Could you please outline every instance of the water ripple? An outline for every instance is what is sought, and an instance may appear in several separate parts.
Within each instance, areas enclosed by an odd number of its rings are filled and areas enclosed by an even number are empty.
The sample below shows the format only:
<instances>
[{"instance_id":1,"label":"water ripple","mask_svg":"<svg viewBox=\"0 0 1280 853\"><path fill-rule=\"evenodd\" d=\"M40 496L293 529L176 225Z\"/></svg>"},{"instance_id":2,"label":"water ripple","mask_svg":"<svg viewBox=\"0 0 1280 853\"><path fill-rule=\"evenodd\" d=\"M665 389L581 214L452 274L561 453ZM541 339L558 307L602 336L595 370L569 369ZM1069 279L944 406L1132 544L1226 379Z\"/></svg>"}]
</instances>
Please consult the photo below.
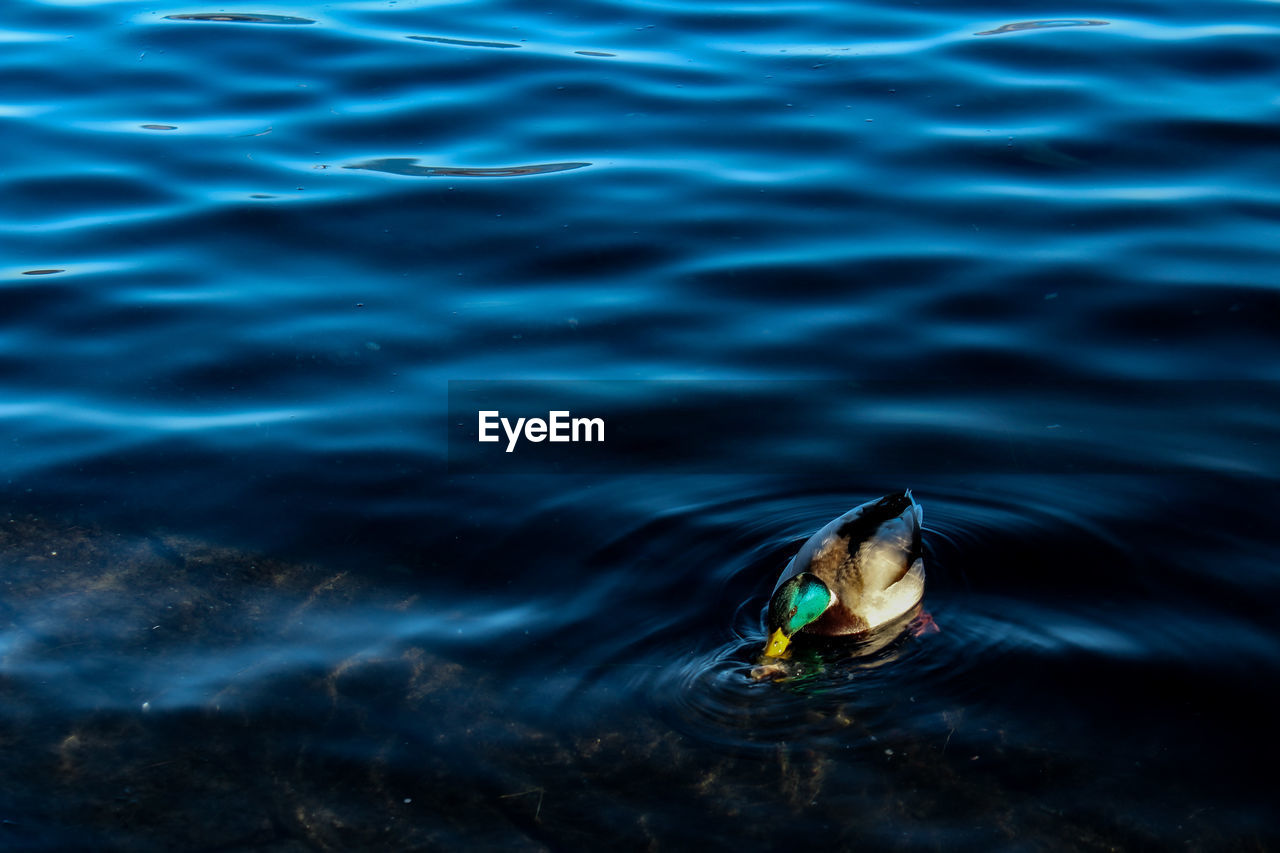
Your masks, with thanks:
<instances>
[{"instance_id":1,"label":"water ripple","mask_svg":"<svg viewBox=\"0 0 1280 853\"><path fill-rule=\"evenodd\" d=\"M212 12L208 13L186 13L172 14L164 16L165 20L210 22L221 23L250 23L288 25L302 25L316 23L313 19L292 16L265 14Z\"/></svg>"},{"instance_id":2,"label":"water ripple","mask_svg":"<svg viewBox=\"0 0 1280 853\"><path fill-rule=\"evenodd\" d=\"M520 48L522 45L509 43L488 41L470 40L433 36L409 35L405 38L417 41L448 45L470 47L499 48L507 49L512 48Z\"/></svg>"},{"instance_id":3,"label":"water ripple","mask_svg":"<svg viewBox=\"0 0 1280 853\"><path fill-rule=\"evenodd\" d=\"M758 750L785 741L843 738L887 724L930 723L958 696L976 713L1002 713L1008 705L1031 701L1044 684L1024 680L982 700L972 696L972 685L988 681L987 673L1084 655L1112 661L1195 660L1202 653L1171 629L1153 635L1139 618L1117 618L1127 601L1137 604L1148 591L1141 576L1111 577L1112 568L1134 560L1111 530L1080 513L1126 512L1132 499L1115 492L1109 501L1089 487L1042 489L1011 483L1001 496L951 489L924 495L929 583L924 605L941 630L862 649L849 647L799 662L782 682L757 683L749 676L764 641L760 614L777 573L803 538L855 499L757 490L732 500L692 501L636 527L606 526L585 565L587 574L575 600L560 598L530 613L546 614L527 622L530 632L579 638L556 658L539 657L529 685L551 709L588 715L618 695L646 695L674 728L731 750ZM550 505L509 531L513 541L526 537L557 509ZM597 614L624 596L631 606L606 628L597 624ZM577 676L544 683L541 674L548 665ZM603 573L591 567L617 565L622 559L638 573ZM1089 600L1098 583L1106 584L1105 599ZM710 649L696 635L720 637ZM650 564L664 566L662 574L641 572ZM542 582L557 586L550 576L538 572Z\"/></svg>"},{"instance_id":4,"label":"water ripple","mask_svg":"<svg viewBox=\"0 0 1280 853\"><path fill-rule=\"evenodd\" d=\"M593 165L586 162L573 162L538 164L503 167L467 167L423 166L414 158L382 158L344 166L343 168L417 177L516 177L574 170Z\"/></svg>"},{"instance_id":5,"label":"water ripple","mask_svg":"<svg viewBox=\"0 0 1280 853\"><path fill-rule=\"evenodd\" d=\"M1050 19L1048 20L1033 20L1006 24L994 29L978 32L974 35L984 36L1001 34L1020 31L1070 27L1086 27L1107 26L1110 22L1102 20L1080 19Z\"/></svg>"}]
</instances>

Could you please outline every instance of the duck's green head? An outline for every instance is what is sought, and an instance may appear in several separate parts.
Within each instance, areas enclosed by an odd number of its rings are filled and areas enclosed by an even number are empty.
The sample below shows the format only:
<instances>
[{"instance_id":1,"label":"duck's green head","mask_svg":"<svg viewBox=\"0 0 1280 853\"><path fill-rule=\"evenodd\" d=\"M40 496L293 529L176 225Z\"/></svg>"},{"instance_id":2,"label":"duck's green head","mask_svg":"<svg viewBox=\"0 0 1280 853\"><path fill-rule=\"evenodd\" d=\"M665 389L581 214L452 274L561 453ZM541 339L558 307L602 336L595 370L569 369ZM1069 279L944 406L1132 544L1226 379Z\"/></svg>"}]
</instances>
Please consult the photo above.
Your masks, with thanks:
<instances>
[{"instance_id":1,"label":"duck's green head","mask_svg":"<svg viewBox=\"0 0 1280 853\"><path fill-rule=\"evenodd\" d=\"M836 599L824 582L812 574L803 572L788 580L775 591L769 606L767 621L769 637L764 653L766 657L785 657L793 634L814 622L831 607Z\"/></svg>"}]
</instances>

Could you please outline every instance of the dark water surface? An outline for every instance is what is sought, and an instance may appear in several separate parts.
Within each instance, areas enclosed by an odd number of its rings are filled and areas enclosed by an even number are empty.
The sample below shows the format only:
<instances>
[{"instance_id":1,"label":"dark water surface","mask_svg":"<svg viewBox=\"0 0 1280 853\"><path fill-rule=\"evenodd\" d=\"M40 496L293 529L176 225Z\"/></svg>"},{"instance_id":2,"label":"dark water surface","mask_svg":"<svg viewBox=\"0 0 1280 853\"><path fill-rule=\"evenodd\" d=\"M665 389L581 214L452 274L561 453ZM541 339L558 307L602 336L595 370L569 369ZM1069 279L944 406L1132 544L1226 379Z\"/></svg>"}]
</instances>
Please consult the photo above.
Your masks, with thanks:
<instances>
[{"instance_id":1,"label":"dark water surface","mask_svg":"<svg viewBox=\"0 0 1280 853\"><path fill-rule=\"evenodd\" d=\"M1280 847L1274 809L1280 681L1280 440L1279 10L1273 2L1037 4L431 3L411 0L270 6L14 0L0 14L0 230L0 485L0 848L37 850L551 849L1254 850ZM801 540L854 504L909 485L925 509L928 610L940 627L858 660L828 660L787 683L750 682L768 591ZM646 445L607 470L474 471L451 454L450 380L630 380L593 386L620 409L684 412L679 396L643 380L682 380L728 435L710 474L689 463L704 435Z\"/></svg>"}]
</instances>

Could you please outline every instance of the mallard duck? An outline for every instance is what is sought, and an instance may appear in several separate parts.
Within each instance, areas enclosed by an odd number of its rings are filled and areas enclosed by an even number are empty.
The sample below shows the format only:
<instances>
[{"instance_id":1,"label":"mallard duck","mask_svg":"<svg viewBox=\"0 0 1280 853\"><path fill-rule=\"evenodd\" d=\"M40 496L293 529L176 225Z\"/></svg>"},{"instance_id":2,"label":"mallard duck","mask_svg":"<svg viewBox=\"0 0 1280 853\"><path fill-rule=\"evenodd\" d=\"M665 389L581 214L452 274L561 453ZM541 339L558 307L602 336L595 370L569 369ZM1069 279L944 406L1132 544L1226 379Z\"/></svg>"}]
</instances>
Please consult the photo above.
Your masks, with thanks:
<instances>
[{"instance_id":1,"label":"mallard duck","mask_svg":"<svg viewBox=\"0 0 1280 853\"><path fill-rule=\"evenodd\" d=\"M923 596L925 575L921 551L922 510L908 489L858 506L824 526L803 545L784 570L772 594L767 617L768 639L764 652L765 660L787 657L792 637L798 633L831 636L863 636L904 617L918 606Z\"/></svg>"}]
</instances>

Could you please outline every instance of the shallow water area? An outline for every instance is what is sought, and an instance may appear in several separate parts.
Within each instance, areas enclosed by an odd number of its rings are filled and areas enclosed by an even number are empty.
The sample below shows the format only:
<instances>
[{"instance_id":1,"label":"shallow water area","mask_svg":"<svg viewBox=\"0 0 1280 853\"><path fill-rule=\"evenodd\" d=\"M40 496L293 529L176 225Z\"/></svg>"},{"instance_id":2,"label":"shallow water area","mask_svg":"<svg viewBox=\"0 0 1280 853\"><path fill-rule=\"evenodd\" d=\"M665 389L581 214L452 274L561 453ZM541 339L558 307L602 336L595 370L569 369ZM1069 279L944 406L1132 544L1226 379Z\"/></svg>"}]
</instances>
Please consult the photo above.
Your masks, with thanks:
<instances>
[{"instance_id":1,"label":"shallow water area","mask_svg":"<svg viewBox=\"0 0 1280 853\"><path fill-rule=\"evenodd\" d=\"M1280 679L1279 393L1274 84L1280 65L1274 4L1109 2L1092 8L815 2L804 7L683 2L556 5L349 0L320 7L16 1L0 30L0 118L8 148L0 184L0 613L0 847L31 850L772 849L982 850L1269 849L1280 845L1270 780ZM755 682L764 608L779 573L810 534L855 505L909 487L924 508L927 613L938 630L906 631L881 649L800 655L791 678ZM488 380L504 380L544 417L563 393L608 416L606 457L530 441L477 463L464 453Z\"/></svg>"},{"instance_id":2,"label":"shallow water area","mask_svg":"<svg viewBox=\"0 0 1280 853\"><path fill-rule=\"evenodd\" d=\"M1208 595L1176 581L1253 521L1202 530L1179 524L1220 503L1223 492L1157 516L1108 477L1062 484L1037 504L1035 483L1007 479L997 499L945 484L916 490L927 511L928 609L939 627L859 658L831 654L797 677L761 685L748 676L764 642L759 616L774 575L798 544L795 532L825 522L822 507L842 507L852 496L739 480L731 500L709 498L730 484L702 480L703 494L654 518L648 506L669 481L645 478L609 483L610 509L592 509L593 483L513 518L502 533L455 556L454 573L489 578L484 588L286 563L172 536L137 539L29 519L10 519L5 535L7 724L35 801L16 824L53 845L52 826L74 825L102 843L134 843L117 826L164 814L210 833L214 793L241 813L216 825L218 844L279 843L296 836L316 846L530 842L589 847L604 832L626 844L718 843L731 830L735 839L853 843L1072 846L1145 844L1178 819L1183 838L1211 846L1258 834L1270 808L1237 770L1271 750L1259 740L1274 700L1255 680L1280 660L1265 618L1278 590L1247 587L1243 576ZM153 828L156 843L195 843L167 821ZM173 809L159 793L178 784L202 793ZM529 557L515 566L493 559L518 543ZM1183 533L1150 540L1142 530L1171 522ZM130 796L100 800L112 780L128 783ZM47 751L61 755L58 773L38 772ZM461 488L483 506L490 490ZM548 527L584 533L569 542Z\"/></svg>"}]
</instances>

